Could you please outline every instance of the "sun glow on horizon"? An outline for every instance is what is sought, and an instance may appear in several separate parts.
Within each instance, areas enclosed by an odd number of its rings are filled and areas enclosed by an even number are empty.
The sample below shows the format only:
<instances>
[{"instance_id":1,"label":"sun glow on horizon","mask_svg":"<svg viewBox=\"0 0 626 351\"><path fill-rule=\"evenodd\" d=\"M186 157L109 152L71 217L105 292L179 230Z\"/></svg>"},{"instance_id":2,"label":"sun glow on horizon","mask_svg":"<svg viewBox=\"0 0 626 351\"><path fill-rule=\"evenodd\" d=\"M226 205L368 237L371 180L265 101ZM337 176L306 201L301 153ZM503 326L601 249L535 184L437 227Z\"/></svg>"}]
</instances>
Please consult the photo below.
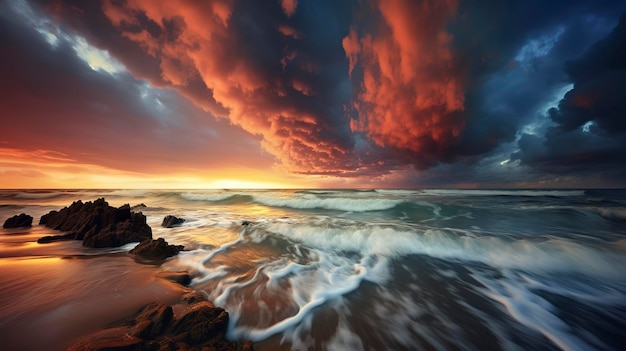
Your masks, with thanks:
<instances>
[{"instance_id":1,"label":"sun glow on horizon","mask_svg":"<svg viewBox=\"0 0 626 351\"><path fill-rule=\"evenodd\" d=\"M158 172L146 173L127 171L79 161L66 154L49 150L28 150L0 147L0 189L64 189L87 188L102 189L106 188L119 189L283 189L324 186L323 180L301 177L289 174L277 168L262 169L246 168L214 170L182 170L178 172Z\"/></svg>"}]
</instances>

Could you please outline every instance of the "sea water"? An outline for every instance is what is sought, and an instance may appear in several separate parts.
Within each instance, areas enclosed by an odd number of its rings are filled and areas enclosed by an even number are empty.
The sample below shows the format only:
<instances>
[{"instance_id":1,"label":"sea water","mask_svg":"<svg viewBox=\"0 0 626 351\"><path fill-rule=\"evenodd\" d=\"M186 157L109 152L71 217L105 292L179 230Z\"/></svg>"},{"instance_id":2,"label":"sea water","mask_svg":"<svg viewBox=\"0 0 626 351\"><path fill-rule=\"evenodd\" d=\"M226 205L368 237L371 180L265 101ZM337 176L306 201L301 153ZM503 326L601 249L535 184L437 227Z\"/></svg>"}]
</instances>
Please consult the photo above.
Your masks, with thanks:
<instances>
[{"instance_id":1,"label":"sea water","mask_svg":"<svg viewBox=\"0 0 626 351\"><path fill-rule=\"evenodd\" d=\"M136 210L145 213L154 235L186 249L157 269L189 271L194 277L190 286L230 313L229 338L254 340L256 350L292 349L297 350L530 350L619 350L626 342L626 190L367 190L62 190L0 191L0 220L25 211L38 221L41 215L80 199L87 202L103 196L112 206L146 204ZM75 243L36 245L36 234L46 235L50 230L36 225L30 229L0 231L0 273L18 258L100 255L102 251L83 248ZM145 268L128 260L124 248L107 251L105 267L111 276ZM159 224L167 214L186 219L182 226L164 229ZM43 307L25 304L15 308L35 312ZM9 330L6 318L0 320L0 333ZM0 279L0 290L12 284ZM123 265L122 271L108 266ZM6 297L0 304L11 304Z\"/></svg>"}]
</instances>

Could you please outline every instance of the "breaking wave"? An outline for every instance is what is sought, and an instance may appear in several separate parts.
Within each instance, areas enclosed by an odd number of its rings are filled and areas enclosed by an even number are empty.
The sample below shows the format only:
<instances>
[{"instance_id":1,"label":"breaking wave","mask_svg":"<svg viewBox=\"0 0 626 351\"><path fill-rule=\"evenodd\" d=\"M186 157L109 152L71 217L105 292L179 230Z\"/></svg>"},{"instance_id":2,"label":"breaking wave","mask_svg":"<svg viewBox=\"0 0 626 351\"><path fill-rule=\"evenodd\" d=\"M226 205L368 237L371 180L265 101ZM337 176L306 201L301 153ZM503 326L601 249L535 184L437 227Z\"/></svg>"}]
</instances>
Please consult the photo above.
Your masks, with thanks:
<instances>
[{"instance_id":1,"label":"breaking wave","mask_svg":"<svg viewBox=\"0 0 626 351\"><path fill-rule=\"evenodd\" d=\"M568 240L547 238L540 241L533 241L526 239L511 240L503 237L485 236L478 236L470 232L449 231L438 229L414 230L400 229L375 225L363 226L354 225L344 226L334 226L323 222L299 225L281 222L267 225L265 230L285 237L313 248L329 251L355 252L363 256L374 255L392 257L414 254L423 254L431 257L459 261L468 261L481 262L493 267L550 272L572 272L613 277L622 277L623 273L620 267L626 266L626 252L617 246L604 250L581 245Z\"/></svg>"},{"instance_id":2,"label":"breaking wave","mask_svg":"<svg viewBox=\"0 0 626 351\"><path fill-rule=\"evenodd\" d=\"M558 345L570 349L580 341L572 331L563 328L563 321L550 312L551 306L533 291L538 287L544 290L550 288L563 295L574 293L588 300L600 295L605 302L619 301L621 294L610 289L573 292L576 287L565 285L561 288L552 277L556 274L592 280L597 279L625 284L622 268L626 263L624 248L618 246L601 248L588 247L563 239L545 238L541 241L483 236L470 232L363 224L347 220L325 219L306 223L277 221L254 224L242 230L238 238L213 250L197 250L183 254L180 261L201 275L193 280L192 287L214 279L220 280L207 296L218 305L226 306L231 315L229 337L259 341L280 333L283 340L296 343L301 342L300 335L310 329L315 309L331 302L339 304L346 295L358 289L363 282L372 282L383 288L394 275L391 263L412 255L421 255L463 265L482 286L475 289L483 296L503 305L507 313L524 325L536 330ZM258 262L253 274L229 276L229 267L222 265L208 269L204 266L219 255L228 255L230 250L236 251L239 245L270 243L275 247L277 239L287 239L287 249L281 247L281 252L289 252L298 258L264 259ZM291 305L291 313L271 322L260 320L256 323L242 322L246 317L245 298L237 293L250 288L256 296L279 296L283 304ZM278 307L259 301L257 308L261 315ZM505 275L498 280L485 272L481 265ZM545 276L552 285L545 285L531 276ZM333 337L339 337L350 330L344 330ZM535 316L541 316L543 322L538 324ZM408 298L395 303L411 303ZM447 273L449 277L455 278L457 273ZM487 319L484 323L497 323Z\"/></svg>"},{"instance_id":3,"label":"breaking wave","mask_svg":"<svg viewBox=\"0 0 626 351\"><path fill-rule=\"evenodd\" d=\"M604 217L622 219L626 219L626 208L622 207L606 207L604 208L597 208L595 209L598 213Z\"/></svg>"}]
</instances>

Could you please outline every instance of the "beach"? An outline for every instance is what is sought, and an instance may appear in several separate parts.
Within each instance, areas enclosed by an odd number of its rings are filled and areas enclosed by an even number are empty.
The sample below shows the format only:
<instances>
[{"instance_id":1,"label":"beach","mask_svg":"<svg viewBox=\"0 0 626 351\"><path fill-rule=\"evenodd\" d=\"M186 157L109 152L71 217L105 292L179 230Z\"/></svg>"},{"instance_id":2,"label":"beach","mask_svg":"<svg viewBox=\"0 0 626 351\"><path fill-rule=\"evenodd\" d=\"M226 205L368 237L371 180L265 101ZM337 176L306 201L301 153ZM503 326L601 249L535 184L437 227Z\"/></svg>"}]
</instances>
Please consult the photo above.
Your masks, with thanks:
<instances>
[{"instance_id":1,"label":"beach","mask_svg":"<svg viewBox=\"0 0 626 351\"><path fill-rule=\"evenodd\" d=\"M506 350L529 349L564 350L618 350L626 341L626 275L622 272L626 262L626 192L620 190L327 190L0 190L0 220L25 212L34 217L33 227L0 230L0 345L11 350L43 349L62 350L93 333L135 313L142 306L153 301L171 304L192 289L230 313L227 337L232 340L253 340L255 350L416 350ZM113 206L146 204L140 208L152 230L152 236L186 248L177 255L155 265L139 262L127 252L138 243L132 243L116 248L87 248L75 240L38 244L37 238L61 233L37 224L42 215L80 200L91 201L103 197ZM193 278L189 288L157 277L161 271L188 271ZM160 225L167 214L185 219L184 223L167 229Z\"/></svg>"}]
</instances>

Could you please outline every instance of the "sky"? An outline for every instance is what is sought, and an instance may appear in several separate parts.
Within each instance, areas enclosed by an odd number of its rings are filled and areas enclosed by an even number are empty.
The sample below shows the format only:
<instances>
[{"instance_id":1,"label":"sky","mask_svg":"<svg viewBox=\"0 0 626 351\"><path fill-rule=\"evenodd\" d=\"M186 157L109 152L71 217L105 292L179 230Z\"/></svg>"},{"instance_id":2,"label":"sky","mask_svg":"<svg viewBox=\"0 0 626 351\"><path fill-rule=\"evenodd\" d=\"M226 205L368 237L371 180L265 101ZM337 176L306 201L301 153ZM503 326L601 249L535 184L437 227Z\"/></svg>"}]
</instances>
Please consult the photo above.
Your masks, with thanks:
<instances>
[{"instance_id":1,"label":"sky","mask_svg":"<svg viewBox=\"0 0 626 351\"><path fill-rule=\"evenodd\" d=\"M98 0L17 0L0 2L0 188L555 188L626 187L626 1L601 0L342 0L210 0L206 1Z\"/></svg>"}]
</instances>

